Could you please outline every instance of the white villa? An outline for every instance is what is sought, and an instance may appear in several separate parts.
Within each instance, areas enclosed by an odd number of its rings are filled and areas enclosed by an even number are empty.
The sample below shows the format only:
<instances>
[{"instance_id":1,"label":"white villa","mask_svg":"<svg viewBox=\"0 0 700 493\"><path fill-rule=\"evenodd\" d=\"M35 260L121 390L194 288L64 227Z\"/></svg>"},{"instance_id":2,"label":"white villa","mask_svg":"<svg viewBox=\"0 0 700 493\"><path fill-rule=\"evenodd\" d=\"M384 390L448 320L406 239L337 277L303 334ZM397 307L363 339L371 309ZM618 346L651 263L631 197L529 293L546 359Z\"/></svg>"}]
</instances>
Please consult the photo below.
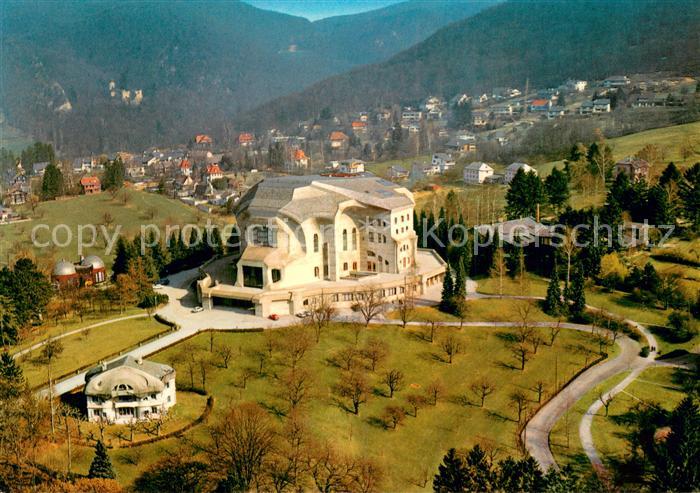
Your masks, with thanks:
<instances>
[{"instance_id":1,"label":"white villa","mask_svg":"<svg viewBox=\"0 0 700 493\"><path fill-rule=\"evenodd\" d=\"M169 366L132 357L128 355L108 363L103 363L86 372L86 384L84 390L87 407L87 420L92 421L106 420L111 423L127 423L133 420L143 420L162 416L176 403L175 370Z\"/></svg>"},{"instance_id":2,"label":"white villa","mask_svg":"<svg viewBox=\"0 0 700 493\"><path fill-rule=\"evenodd\" d=\"M447 171L454 168L455 164L455 161L450 154L444 153L437 153L433 154L431 163L433 166L438 168L440 173L443 174Z\"/></svg>"},{"instance_id":3,"label":"white villa","mask_svg":"<svg viewBox=\"0 0 700 493\"><path fill-rule=\"evenodd\" d=\"M537 171L526 163L519 162L515 162L506 167L504 179L506 184L511 182L519 170L522 168L525 173L535 173L537 176Z\"/></svg>"},{"instance_id":4,"label":"white villa","mask_svg":"<svg viewBox=\"0 0 700 493\"><path fill-rule=\"evenodd\" d=\"M494 174L494 169L484 162L473 162L464 168L463 173L463 179L465 183L472 184L482 184L486 179Z\"/></svg>"},{"instance_id":5,"label":"white villa","mask_svg":"<svg viewBox=\"0 0 700 493\"><path fill-rule=\"evenodd\" d=\"M198 294L203 307L210 309L216 302L251 309L259 316L296 314L307 309L315 296L328 295L337 306L350 307L366 289L381 290L387 301L401 297L407 278L421 292L429 286L442 280L446 264L433 250L419 249L413 226L414 199L410 190L375 176L341 177L311 175L298 177L287 176L263 180L248 191L237 204L234 212L242 232L242 252L237 260L232 282L222 282L208 274L198 282Z\"/></svg>"}]
</instances>

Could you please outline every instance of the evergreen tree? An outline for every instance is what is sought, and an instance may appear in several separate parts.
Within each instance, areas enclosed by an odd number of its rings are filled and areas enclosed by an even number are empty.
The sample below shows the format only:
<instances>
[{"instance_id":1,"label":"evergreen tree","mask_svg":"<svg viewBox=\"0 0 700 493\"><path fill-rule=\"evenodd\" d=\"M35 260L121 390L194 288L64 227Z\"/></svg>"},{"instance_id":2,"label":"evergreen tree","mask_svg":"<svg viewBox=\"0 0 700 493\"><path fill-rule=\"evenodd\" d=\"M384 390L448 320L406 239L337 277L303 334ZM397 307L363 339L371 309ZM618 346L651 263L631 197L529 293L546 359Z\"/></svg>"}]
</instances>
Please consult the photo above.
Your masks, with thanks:
<instances>
[{"instance_id":1,"label":"evergreen tree","mask_svg":"<svg viewBox=\"0 0 700 493\"><path fill-rule=\"evenodd\" d=\"M121 159L118 156L116 160L105 162L105 169L102 181L102 187L106 190L117 190L123 187L126 173L125 166Z\"/></svg>"},{"instance_id":2,"label":"evergreen tree","mask_svg":"<svg viewBox=\"0 0 700 493\"><path fill-rule=\"evenodd\" d=\"M92 479L98 478L109 479L114 479L116 478L111 461L107 453L107 450L101 440L98 440L95 447L95 455L89 469L88 477Z\"/></svg>"},{"instance_id":3,"label":"evergreen tree","mask_svg":"<svg viewBox=\"0 0 700 493\"><path fill-rule=\"evenodd\" d=\"M440 310L447 313L451 313L453 305L453 298L455 294L454 284L451 269L448 263L446 269L441 297L441 301L439 306Z\"/></svg>"},{"instance_id":4,"label":"evergreen tree","mask_svg":"<svg viewBox=\"0 0 700 493\"><path fill-rule=\"evenodd\" d=\"M520 168L510 183L509 188L506 194L506 205L505 210L509 219L516 219L527 216L536 216L537 205L544 205L546 201L545 191L541 180L534 172L526 173Z\"/></svg>"},{"instance_id":5,"label":"evergreen tree","mask_svg":"<svg viewBox=\"0 0 700 493\"><path fill-rule=\"evenodd\" d=\"M458 261L455 268L455 276L454 293L454 297L465 298L467 294L466 285L466 275L463 263Z\"/></svg>"},{"instance_id":6,"label":"evergreen tree","mask_svg":"<svg viewBox=\"0 0 700 493\"><path fill-rule=\"evenodd\" d=\"M491 461L488 457L483 449L479 445L475 445L468 453L466 457L467 481L467 491L476 491L480 492L493 490L495 485L496 478Z\"/></svg>"},{"instance_id":7,"label":"evergreen tree","mask_svg":"<svg viewBox=\"0 0 700 493\"><path fill-rule=\"evenodd\" d=\"M665 187L672 183L680 184L683 180L683 176L680 171L672 161L666 167L659 178L659 185Z\"/></svg>"},{"instance_id":8,"label":"evergreen tree","mask_svg":"<svg viewBox=\"0 0 700 493\"><path fill-rule=\"evenodd\" d=\"M9 298L14 308L14 317L18 328L40 319L54 291L49 279L44 275L30 259L22 258L17 261L12 269L5 267L0 271L0 295Z\"/></svg>"},{"instance_id":9,"label":"evergreen tree","mask_svg":"<svg viewBox=\"0 0 700 493\"><path fill-rule=\"evenodd\" d=\"M669 200L668 191L659 185L656 185L649 190L647 197L646 217L652 225L671 225L675 224L675 215L673 206Z\"/></svg>"},{"instance_id":10,"label":"evergreen tree","mask_svg":"<svg viewBox=\"0 0 700 493\"><path fill-rule=\"evenodd\" d=\"M545 180L545 189L549 203L551 204L555 211L560 210L566 203L569 199L570 195L569 186L569 180L565 172L561 171L556 166Z\"/></svg>"},{"instance_id":11,"label":"evergreen tree","mask_svg":"<svg viewBox=\"0 0 700 493\"><path fill-rule=\"evenodd\" d=\"M22 370L13 357L5 350L0 357L0 400L11 398L16 398L20 393L24 384L24 378Z\"/></svg>"},{"instance_id":12,"label":"evergreen tree","mask_svg":"<svg viewBox=\"0 0 700 493\"><path fill-rule=\"evenodd\" d=\"M684 180L681 184L680 189L680 196L683 202L683 213L686 219L690 221L696 230L700 230L700 163L696 163L695 165L685 171L684 176Z\"/></svg>"},{"instance_id":13,"label":"evergreen tree","mask_svg":"<svg viewBox=\"0 0 700 493\"><path fill-rule=\"evenodd\" d=\"M567 296L568 301L570 301L570 312L574 317L579 318L584 314L586 304L584 287L585 285L585 280L583 272L580 266L573 270L571 282Z\"/></svg>"},{"instance_id":14,"label":"evergreen tree","mask_svg":"<svg viewBox=\"0 0 700 493\"><path fill-rule=\"evenodd\" d=\"M466 482L464 464L454 448L450 448L444 457L442 463L438 468L438 472L435 476L433 482L433 490L437 493L450 493L466 491Z\"/></svg>"},{"instance_id":15,"label":"evergreen tree","mask_svg":"<svg viewBox=\"0 0 700 493\"><path fill-rule=\"evenodd\" d=\"M41 191L41 198L44 200L53 200L63 194L63 176L61 171L52 161L45 169L42 180Z\"/></svg>"},{"instance_id":16,"label":"evergreen tree","mask_svg":"<svg viewBox=\"0 0 700 493\"><path fill-rule=\"evenodd\" d=\"M545 299L543 303L543 311L548 314L553 316L560 315L562 307L560 282L557 269L555 264L547 290Z\"/></svg>"},{"instance_id":17,"label":"evergreen tree","mask_svg":"<svg viewBox=\"0 0 700 493\"><path fill-rule=\"evenodd\" d=\"M117 240L115 248L115 257L112 268L113 276L112 275L114 281L119 274L125 274L128 272L129 264L132 259L136 254L132 243L125 239L120 235Z\"/></svg>"},{"instance_id":18,"label":"evergreen tree","mask_svg":"<svg viewBox=\"0 0 700 493\"><path fill-rule=\"evenodd\" d=\"M9 344L14 344L17 339L18 322L15 309L14 302L9 296L0 295L0 343L4 348Z\"/></svg>"},{"instance_id":19,"label":"evergreen tree","mask_svg":"<svg viewBox=\"0 0 700 493\"><path fill-rule=\"evenodd\" d=\"M472 107L471 102L467 101L461 103L457 103L453 105L452 110L450 124L453 128L461 128L471 126L472 122Z\"/></svg>"}]
</instances>

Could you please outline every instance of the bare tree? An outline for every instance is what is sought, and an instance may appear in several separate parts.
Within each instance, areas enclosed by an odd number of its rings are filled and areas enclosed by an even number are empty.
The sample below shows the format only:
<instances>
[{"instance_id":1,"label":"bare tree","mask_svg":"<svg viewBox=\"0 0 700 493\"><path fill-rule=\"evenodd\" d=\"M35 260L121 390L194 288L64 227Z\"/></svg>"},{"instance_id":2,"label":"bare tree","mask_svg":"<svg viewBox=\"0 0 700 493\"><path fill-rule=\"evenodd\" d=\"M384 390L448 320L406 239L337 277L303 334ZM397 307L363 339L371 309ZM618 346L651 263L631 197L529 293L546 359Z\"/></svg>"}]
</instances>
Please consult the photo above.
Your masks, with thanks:
<instances>
[{"instance_id":1,"label":"bare tree","mask_svg":"<svg viewBox=\"0 0 700 493\"><path fill-rule=\"evenodd\" d=\"M403 296L396 301L397 308L397 312L404 328L414 319L415 313L415 296L416 286L412 279L410 282L408 276L404 276L404 285L403 287L404 291Z\"/></svg>"},{"instance_id":2,"label":"bare tree","mask_svg":"<svg viewBox=\"0 0 700 493\"><path fill-rule=\"evenodd\" d=\"M503 282L505 277L507 273L507 269L506 256L501 246L495 250L493 257L493 263L490 269L490 276L498 279L499 286L498 291L499 296L503 296Z\"/></svg>"},{"instance_id":3,"label":"bare tree","mask_svg":"<svg viewBox=\"0 0 700 493\"><path fill-rule=\"evenodd\" d=\"M545 382L541 380L537 380L531 389L536 392L537 396L537 402L541 404L542 398L547 389L547 386Z\"/></svg>"},{"instance_id":4,"label":"bare tree","mask_svg":"<svg viewBox=\"0 0 700 493\"><path fill-rule=\"evenodd\" d=\"M517 343L511 347L511 351L514 356L519 362L521 371L525 369L525 363L529 360L531 355L531 351L529 347L524 343Z\"/></svg>"},{"instance_id":5,"label":"bare tree","mask_svg":"<svg viewBox=\"0 0 700 493\"><path fill-rule=\"evenodd\" d=\"M299 362L310 348L311 348L312 342L307 329L304 325L299 325L301 326L292 327L286 330L282 344L282 349L288 361L289 365L294 369Z\"/></svg>"},{"instance_id":6,"label":"bare tree","mask_svg":"<svg viewBox=\"0 0 700 493\"><path fill-rule=\"evenodd\" d=\"M352 412L357 415L361 404L367 401L369 386L363 374L357 371L352 371L350 372L346 372L342 375L341 380L338 386L338 391L341 396L349 398L351 400L352 408Z\"/></svg>"},{"instance_id":7,"label":"bare tree","mask_svg":"<svg viewBox=\"0 0 700 493\"><path fill-rule=\"evenodd\" d=\"M255 372L252 368L246 367L242 369L240 376L240 384L241 388L246 389L248 381L255 376Z\"/></svg>"},{"instance_id":8,"label":"bare tree","mask_svg":"<svg viewBox=\"0 0 700 493\"><path fill-rule=\"evenodd\" d=\"M289 404L292 411L298 407L308 396L313 386L313 379L311 373L306 370L297 368L291 369L284 373L280 380L280 390L283 397Z\"/></svg>"},{"instance_id":9,"label":"bare tree","mask_svg":"<svg viewBox=\"0 0 700 493\"><path fill-rule=\"evenodd\" d=\"M605 410L605 416L607 417L609 413L609 407L613 400L613 397L610 393L606 394L602 393L604 392L600 392L598 396L598 400L600 401L603 406Z\"/></svg>"},{"instance_id":10,"label":"bare tree","mask_svg":"<svg viewBox=\"0 0 700 493\"><path fill-rule=\"evenodd\" d=\"M535 330L534 329L530 336L529 341L531 344L532 348L532 352L533 354L537 354L538 349L541 344L542 344L543 340L540 334Z\"/></svg>"},{"instance_id":11,"label":"bare tree","mask_svg":"<svg viewBox=\"0 0 700 493\"><path fill-rule=\"evenodd\" d=\"M266 411L256 404L248 403L233 405L224 411L222 419L208 428L210 439L210 444L206 450L212 469L231 479L242 491L252 490L256 480L262 472L266 460L274 448L276 434L271 420Z\"/></svg>"},{"instance_id":12,"label":"bare tree","mask_svg":"<svg viewBox=\"0 0 700 493\"><path fill-rule=\"evenodd\" d=\"M350 326L350 331L353 333L354 337L354 343L356 347L359 341L359 338L365 326L359 323L351 323Z\"/></svg>"},{"instance_id":13,"label":"bare tree","mask_svg":"<svg viewBox=\"0 0 700 493\"><path fill-rule=\"evenodd\" d=\"M417 417L418 410L426 405L426 400L425 396L417 394L412 394L407 397L407 402L413 411L413 417Z\"/></svg>"},{"instance_id":14,"label":"bare tree","mask_svg":"<svg viewBox=\"0 0 700 493\"><path fill-rule=\"evenodd\" d=\"M556 325L550 327L550 346L553 346L554 343L556 338L559 334L561 331L561 319L559 319Z\"/></svg>"},{"instance_id":15,"label":"bare tree","mask_svg":"<svg viewBox=\"0 0 700 493\"><path fill-rule=\"evenodd\" d=\"M521 421L523 412L527 409L528 405L528 401L526 395L520 389L510 394L509 400L512 405L517 409L517 422L520 423Z\"/></svg>"},{"instance_id":16,"label":"bare tree","mask_svg":"<svg viewBox=\"0 0 700 493\"><path fill-rule=\"evenodd\" d=\"M308 315L313 326L317 343L319 342L322 331L329 325L336 313L336 309L334 307L330 296L322 294L311 299L309 314Z\"/></svg>"},{"instance_id":17,"label":"bare tree","mask_svg":"<svg viewBox=\"0 0 700 493\"><path fill-rule=\"evenodd\" d=\"M393 405L390 405L385 408L382 416L385 423L393 429L396 429L397 427L405 418L406 413L402 407Z\"/></svg>"},{"instance_id":18,"label":"bare tree","mask_svg":"<svg viewBox=\"0 0 700 493\"><path fill-rule=\"evenodd\" d=\"M393 398L394 393L402 389L404 384L404 374L399 370L395 369L391 369L384 374L382 378L382 382L388 387L389 393L389 398Z\"/></svg>"},{"instance_id":19,"label":"bare tree","mask_svg":"<svg viewBox=\"0 0 700 493\"><path fill-rule=\"evenodd\" d=\"M375 371L378 364L379 364L388 356L389 350L387 343L375 337L370 337L361 351L363 356L369 361L371 370Z\"/></svg>"},{"instance_id":20,"label":"bare tree","mask_svg":"<svg viewBox=\"0 0 700 493\"><path fill-rule=\"evenodd\" d=\"M356 292L356 302L354 306L356 310L360 312L365 322L365 326L369 326L370 322L384 311L386 302L381 290L373 286L369 286Z\"/></svg>"},{"instance_id":21,"label":"bare tree","mask_svg":"<svg viewBox=\"0 0 700 493\"><path fill-rule=\"evenodd\" d=\"M427 386L425 390L426 394L430 401L431 405L435 406L437 403L441 395L443 395L445 391L445 386L441 380L438 379L433 381Z\"/></svg>"},{"instance_id":22,"label":"bare tree","mask_svg":"<svg viewBox=\"0 0 700 493\"><path fill-rule=\"evenodd\" d=\"M217 353L221 360L221 366L227 370L229 363L233 356L233 352L232 348L228 345L220 345L217 350Z\"/></svg>"},{"instance_id":23,"label":"bare tree","mask_svg":"<svg viewBox=\"0 0 700 493\"><path fill-rule=\"evenodd\" d=\"M518 324L516 328L516 335L518 339L518 342L523 343L529 340L532 336L534 329L532 326L532 311L533 305L526 301L517 304L518 318Z\"/></svg>"},{"instance_id":24,"label":"bare tree","mask_svg":"<svg viewBox=\"0 0 700 493\"><path fill-rule=\"evenodd\" d=\"M480 402L480 407L484 407L485 401L488 396L494 393L496 389L496 385L491 380L486 377L482 377L470 385L470 389Z\"/></svg>"},{"instance_id":25,"label":"bare tree","mask_svg":"<svg viewBox=\"0 0 700 493\"><path fill-rule=\"evenodd\" d=\"M436 331L437 325L438 327L439 322L435 316L429 316L424 319L426 326L426 331L427 335L425 338L431 343L433 344Z\"/></svg>"},{"instance_id":26,"label":"bare tree","mask_svg":"<svg viewBox=\"0 0 700 493\"><path fill-rule=\"evenodd\" d=\"M356 362L356 359L358 355L358 351L354 347L350 346L346 346L335 353L335 360L341 368L348 371L352 369Z\"/></svg>"},{"instance_id":27,"label":"bare tree","mask_svg":"<svg viewBox=\"0 0 700 493\"><path fill-rule=\"evenodd\" d=\"M448 360L448 363L451 364L455 355L459 354L461 352L462 348L461 344L457 338L452 334L448 334L441 342L441 347L443 351L446 355Z\"/></svg>"}]
</instances>

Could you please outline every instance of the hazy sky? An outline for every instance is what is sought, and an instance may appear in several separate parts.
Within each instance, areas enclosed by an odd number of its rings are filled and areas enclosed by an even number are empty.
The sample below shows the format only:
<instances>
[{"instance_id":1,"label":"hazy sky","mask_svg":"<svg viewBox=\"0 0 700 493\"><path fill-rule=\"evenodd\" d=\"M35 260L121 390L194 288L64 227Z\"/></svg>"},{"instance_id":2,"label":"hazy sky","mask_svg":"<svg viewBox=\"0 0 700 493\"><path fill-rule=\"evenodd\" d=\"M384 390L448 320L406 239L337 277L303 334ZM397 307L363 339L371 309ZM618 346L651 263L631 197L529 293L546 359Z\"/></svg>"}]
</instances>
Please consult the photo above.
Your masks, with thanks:
<instances>
[{"instance_id":1,"label":"hazy sky","mask_svg":"<svg viewBox=\"0 0 700 493\"><path fill-rule=\"evenodd\" d=\"M331 16L351 14L376 9L405 0L243 0L248 3L257 7L268 10L272 10L303 17L313 20Z\"/></svg>"}]
</instances>

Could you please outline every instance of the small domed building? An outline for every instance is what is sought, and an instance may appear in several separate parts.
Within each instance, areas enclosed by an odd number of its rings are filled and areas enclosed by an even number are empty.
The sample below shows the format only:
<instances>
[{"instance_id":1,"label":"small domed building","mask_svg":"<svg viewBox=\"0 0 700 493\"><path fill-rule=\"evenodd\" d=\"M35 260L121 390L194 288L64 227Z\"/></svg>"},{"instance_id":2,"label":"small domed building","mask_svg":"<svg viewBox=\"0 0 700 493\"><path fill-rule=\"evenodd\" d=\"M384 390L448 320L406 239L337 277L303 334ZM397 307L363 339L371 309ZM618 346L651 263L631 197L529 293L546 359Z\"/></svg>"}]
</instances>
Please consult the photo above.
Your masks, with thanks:
<instances>
[{"instance_id":1,"label":"small domed building","mask_svg":"<svg viewBox=\"0 0 700 493\"><path fill-rule=\"evenodd\" d=\"M104 363L93 368L86 373L84 393L86 397L86 414L89 421L105 420L111 423L127 423L133 420L142 420L156 418L165 414L176 403L175 370L169 366L128 355L108 363Z\"/></svg>"},{"instance_id":2,"label":"small domed building","mask_svg":"<svg viewBox=\"0 0 700 493\"><path fill-rule=\"evenodd\" d=\"M101 283L106 280L106 268L104 263L101 258L95 255L90 255L75 263L70 262L64 259L57 262L54 267L51 278L54 285L60 288L71 286L75 287L82 286L89 286Z\"/></svg>"}]
</instances>

